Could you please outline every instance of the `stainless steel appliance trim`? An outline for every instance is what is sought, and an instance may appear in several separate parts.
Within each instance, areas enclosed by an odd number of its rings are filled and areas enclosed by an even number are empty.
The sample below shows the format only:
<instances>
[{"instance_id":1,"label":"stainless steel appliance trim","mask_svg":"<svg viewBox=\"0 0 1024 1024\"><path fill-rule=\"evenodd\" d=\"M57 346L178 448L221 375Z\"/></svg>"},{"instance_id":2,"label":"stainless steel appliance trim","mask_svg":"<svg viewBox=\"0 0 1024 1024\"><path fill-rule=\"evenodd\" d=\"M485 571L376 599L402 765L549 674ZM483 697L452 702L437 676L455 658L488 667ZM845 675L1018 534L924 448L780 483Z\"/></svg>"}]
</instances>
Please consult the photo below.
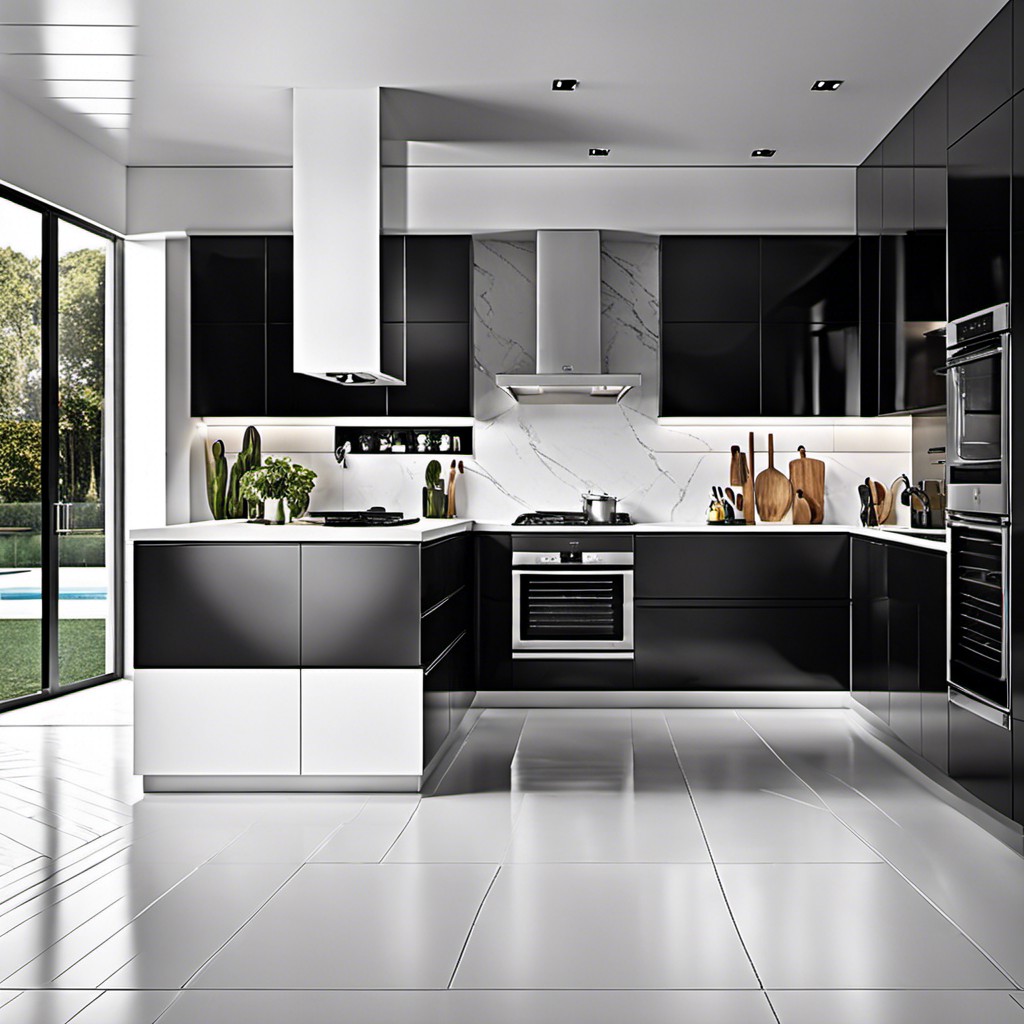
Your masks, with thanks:
<instances>
[{"instance_id":1,"label":"stainless steel appliance trim","mask_svg":"<svg viewBox=\"0 0 1024 1024\"><path fill-rule=\"evenodd\" d=\"M623 640L521 640L521 572L512 571L512 650L547 651L632 651L634 646L634 606L633 569L611 570L607 575L617 575L623 578L622 612L623 618ZM579 570L571 569L544 570L545 575L577 575Z\"/></svg>"},{"instance_id":2,"label":"stainless steel appliance trim","mask_svg":"<svg viewBox=\"0 0 1024 1024\"><path fill-rule=\"evenodd\" d=\"M1008 731L1011 731L1011 720L1008 712L994 707L962 692L951 685L948 690L948 703L977 716Z\"/></svg>"},{"instance_id":3,"label":"stainless steel appliance trim","mask_svg":"<svg viewBox=\"0 0 1024 1024\"><path fill-rule=\"evenodd\" d=\"M999 355L1003 353L1004 349L1002 343L994 347L986 347L980 351L950 359L944 364L948 368L955 368L969 363L976 362L994 355Z\"/></svg>"},{"instance_id":4,"label":"stainless steel appliance trim","mask_svg":"<svg viewBox=\"0 0 1024 1024\"><path fill-rule=\"evenodd\" d=\"M527 567L532 568L551 566L556 571L573 567L582 568L611 565L632 566L634 562L633 553L629 551L611 552L582 552L585 561L574 563L568 563L552 560L553 556L557 558L560 552L556 551L539 552L521 551L512 551L512 569Z\"/></svg>"},{"instance_id":5,"label":"stainless steel appliance trim","mask_svg":"<svg viewBox=\"0 0 1024 1024\"><path fill-rule=\"evenodd\" d=\"M582 650L569 652L559 651L513 651L512 658L517 660L634 660L634 651L607 650L603 651Z\"/></svg>"},{"instance_id":6,"label":"stainless steel appliance trim","mask_svg":"<svg viewBox=\"0 0 1024 1024\"><path fill-rule=\"evenodd\" d=\"M1009 317L1009 303L1001 303L994 306L983 309L951 321L946 325L945 332L947 348L954 348L966 342L959 340L959 329L961 325L991 313L993 321L991 334L1008 331L1010 326Z\"/></svg>"}]
</instances>

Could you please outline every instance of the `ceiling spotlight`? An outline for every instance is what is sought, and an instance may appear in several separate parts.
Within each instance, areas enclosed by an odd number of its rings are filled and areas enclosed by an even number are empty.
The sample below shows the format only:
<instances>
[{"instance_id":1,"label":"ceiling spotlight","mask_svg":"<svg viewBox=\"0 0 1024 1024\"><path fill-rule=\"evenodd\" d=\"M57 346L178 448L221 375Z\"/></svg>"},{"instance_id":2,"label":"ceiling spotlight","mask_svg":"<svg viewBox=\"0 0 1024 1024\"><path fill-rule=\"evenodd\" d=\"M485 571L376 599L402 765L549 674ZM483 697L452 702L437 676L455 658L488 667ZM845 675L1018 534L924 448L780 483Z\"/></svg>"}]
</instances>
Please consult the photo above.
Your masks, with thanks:
<instances>
[{"instance_id":1,"label":"ceiling spotlight","mask_svg":"<svg viewBox=\"0 0 1024 1024\"><path fill-rule=\"evenodd\" d=\"M591 157L608 157L610 154L610 148L594 147L590 147L587 154Z\"/></svg>"},{"instance_id":2,"label":"ceiling spotlight","mask_svg":"<svg viewBox=\"0 0 1024 1024\"><path fill-rule=\"evenodd\" d=\"M843 84L843 80L816 80L811 88L811 91L835 91Z\"/></svg>"},{"instance_id":3,"label":"ceiling spotlight","mask_svg":"<svg viewBox=\"0 0 1024 1024\"><path fill-rule=\"evenodd\" d=\"M769 149L756 149L751 152L751 157L760 158L768 158L773 157L776 153L776 149Z\"/></svg>"},{"instance_id":4,"label":"ceiling spotlight","mask_svg":"<svg viewBox=\"0 0 1024 1024\"><path fill-rule=\"evenodd\" d=\"M579 85L578 79L554 79L552 85L552 91L575 91Z\"/></svg>"}]
</instances>

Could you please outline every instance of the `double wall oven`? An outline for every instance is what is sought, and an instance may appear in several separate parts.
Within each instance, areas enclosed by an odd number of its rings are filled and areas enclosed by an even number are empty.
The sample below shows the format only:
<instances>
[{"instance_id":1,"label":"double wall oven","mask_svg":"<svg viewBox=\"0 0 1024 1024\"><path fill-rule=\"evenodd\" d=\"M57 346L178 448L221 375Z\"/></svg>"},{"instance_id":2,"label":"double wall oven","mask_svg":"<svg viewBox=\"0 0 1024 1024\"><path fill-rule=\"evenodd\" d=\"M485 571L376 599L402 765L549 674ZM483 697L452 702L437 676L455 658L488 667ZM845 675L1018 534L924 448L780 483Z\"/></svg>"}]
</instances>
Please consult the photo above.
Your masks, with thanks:
<instances>
[{"instance_id":1,"label":"double wall oven","mask_svg":"<svg viewBox=\"0 0 1024 1024\"><path fill-rule=\"evenodd\" d=\"M1012 736L1010 656L1010 477L1011 410L1010 379L1011 343L1008 306L1003 304L951 322L947 328L947 524L949 533L948 596L949 773L986 802L1007 814L1012 814Z\"/></svg>"}]
</instances>

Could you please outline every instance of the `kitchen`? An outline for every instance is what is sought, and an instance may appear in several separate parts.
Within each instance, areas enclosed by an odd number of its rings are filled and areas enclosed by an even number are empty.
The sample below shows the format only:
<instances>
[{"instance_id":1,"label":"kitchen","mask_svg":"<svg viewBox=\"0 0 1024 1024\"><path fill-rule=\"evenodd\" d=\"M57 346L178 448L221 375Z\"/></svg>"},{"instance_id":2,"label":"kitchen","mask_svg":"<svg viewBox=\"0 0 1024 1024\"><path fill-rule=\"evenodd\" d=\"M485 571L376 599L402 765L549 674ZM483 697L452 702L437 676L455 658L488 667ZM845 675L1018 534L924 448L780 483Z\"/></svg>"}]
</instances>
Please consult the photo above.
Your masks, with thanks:
<instances>
[{"instance_id":1,"label":"kitchen","mask_svg":"<svg viewBox=\"0 0 1024 1024\"><path fill-rule=\"evenodd\" d=\"M127 220L109 217L95 195L79 213L124 226L124 645L120 680L11 709L4 721L58 737L92 728L118 751L100 802L120 794L125 865L153 900L77 936L78 910L46 944L16 929L3 988L11 1010L56 1020L297 1019L491 1019L1014 1020L1020 1016L1022 863L1021 695L1013 677L1014 477L1011 427L1015 136L1020 60L1016 3L960 14L866 129L866 78L883 74L864 38L872 24L909 39L921 7L869 17L838 4L830 32L852 32L861 64L836 84L805 74L795 115L769 139L747 125L743 154L727 158L710 123L700 160L652 146L649 118L665 117L672 100L655 95L633 131L605 108L601 70L578 54L579 83L547 76L524 104L538 115L535 138L481 85L490 101L377 85L409 76L296 83L258 143L233 125L207 164L201 144L128 153ZM175 18L145 10L139 26L180 35ZM724 25L679 21L709 46ZM278 516L277 470L296 482ZM639 30L625 35L634 59L652 40ZM24 189L24 170L0 170Z\"/></svg>"}]
</instances>

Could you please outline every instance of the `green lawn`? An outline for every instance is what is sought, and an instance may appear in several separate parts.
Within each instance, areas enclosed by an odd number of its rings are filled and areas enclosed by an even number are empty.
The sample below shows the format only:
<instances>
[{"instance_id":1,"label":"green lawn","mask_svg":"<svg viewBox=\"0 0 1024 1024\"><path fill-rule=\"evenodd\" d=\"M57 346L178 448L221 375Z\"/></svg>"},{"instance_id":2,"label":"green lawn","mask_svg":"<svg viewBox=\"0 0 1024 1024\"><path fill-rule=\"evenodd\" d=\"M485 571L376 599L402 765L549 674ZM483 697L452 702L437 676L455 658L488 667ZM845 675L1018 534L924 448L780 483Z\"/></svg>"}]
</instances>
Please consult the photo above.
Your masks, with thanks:
<instances>
[{"instance_id":1,"label":"green lawn","mask_svg":"<svg viewBox=\"0 0 1024 1024\"><path fill-rule=\"evenodd\" d=\"M37 620L0 619L0 701L40 691L41 639L41 623ZM105 674L105 621L101 619L65 619L59 625L59 653L60 677L63 682L73 682Z\"/></svg>"}]
</instances>

